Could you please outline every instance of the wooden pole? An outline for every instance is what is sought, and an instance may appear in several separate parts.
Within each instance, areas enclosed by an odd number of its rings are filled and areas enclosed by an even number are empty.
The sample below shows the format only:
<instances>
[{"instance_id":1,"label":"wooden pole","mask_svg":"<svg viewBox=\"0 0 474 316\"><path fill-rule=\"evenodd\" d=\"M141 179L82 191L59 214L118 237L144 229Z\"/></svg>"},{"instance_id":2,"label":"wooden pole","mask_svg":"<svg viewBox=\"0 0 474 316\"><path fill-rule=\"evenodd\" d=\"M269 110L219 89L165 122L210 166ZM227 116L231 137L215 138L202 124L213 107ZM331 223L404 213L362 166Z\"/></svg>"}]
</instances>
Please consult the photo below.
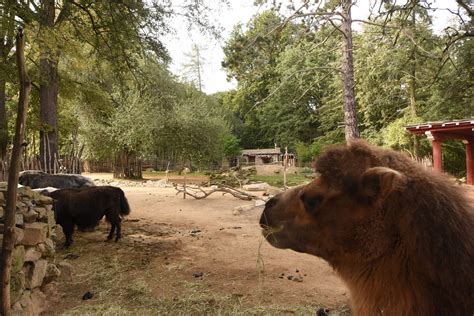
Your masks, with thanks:
<instances>
[{"instance_id":1,"label":"wooden pole","mask_svg":"<svg viewBox=\"0 0 474 316\"><path fill-rule=\"evenodd\" d=\"M286 145L285 147L284 161L284 173L283 171L284 179L284 189L288 188L287 187L287 172L288 156L288 150Z\"/></svg>"},{"instance_id":2,"label":"wooden pole","mask_svg":"<svg viewBox=\"0 0 474 316\"><path fill-rule=\"evenodd\" d=\"M186 176L188 170L190 170L186 167L185 166L183 170L184 176L183 191L183 199L186 199Z\"/></svg>"},{"instance_id":3,"label":"wooden pole","mask_svg":"<svg viewBox=\"0 0 474 316\"><path fill-rule=\"evenodd\" d=\"M16 57L20 83L20 93L18 105L18 109L11 161L8 179L8 185L6 201L3 243L2 248L2 255L0 260L1 274L1 310L0 314L4 316L11 316L10 289L11 267L11 256L15 240L15 215L17 196L17 191L19 171L21 155L21 146L24 135L27 110L31 88L31 84L25 69L24 47L25 43L23 31L19 29L16 39Z\"/></svg>"}]
</instances>

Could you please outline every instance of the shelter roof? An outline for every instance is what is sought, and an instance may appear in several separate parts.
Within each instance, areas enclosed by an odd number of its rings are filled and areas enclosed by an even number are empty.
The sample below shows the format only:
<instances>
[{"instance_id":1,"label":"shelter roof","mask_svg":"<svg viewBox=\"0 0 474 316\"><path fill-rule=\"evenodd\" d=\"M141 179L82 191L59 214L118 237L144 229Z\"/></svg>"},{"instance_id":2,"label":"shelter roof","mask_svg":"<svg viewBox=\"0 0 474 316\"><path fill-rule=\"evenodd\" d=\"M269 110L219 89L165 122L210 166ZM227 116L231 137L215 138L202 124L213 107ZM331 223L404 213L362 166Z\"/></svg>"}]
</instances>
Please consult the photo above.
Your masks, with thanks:
<instances>
[{"instance_id":1,"label":"shelter roof","mask_svg":"<svg viewBox=\"0 0 474 316\"><path fill-rule=\"evenodd\" d=\"M257 155L272 155L281 154L281 152L280 147L274 147L276 148L258 149L246 149L242 150L242 155L248 155L252 156Z\"/></svg>"},{"instance_id":2,"label":"shelter roof","mask_svg":"<svg viewBox=\"0 0 474 316\"><path fill-rule=\"evenodd\" d=\"M465 139L474 137L474 118L469 119L446 121L440 121L423 123L411 125L406 126L407 131L414 134L425 134L438 135L446 139Z\"/></svg>"}]
</instances>

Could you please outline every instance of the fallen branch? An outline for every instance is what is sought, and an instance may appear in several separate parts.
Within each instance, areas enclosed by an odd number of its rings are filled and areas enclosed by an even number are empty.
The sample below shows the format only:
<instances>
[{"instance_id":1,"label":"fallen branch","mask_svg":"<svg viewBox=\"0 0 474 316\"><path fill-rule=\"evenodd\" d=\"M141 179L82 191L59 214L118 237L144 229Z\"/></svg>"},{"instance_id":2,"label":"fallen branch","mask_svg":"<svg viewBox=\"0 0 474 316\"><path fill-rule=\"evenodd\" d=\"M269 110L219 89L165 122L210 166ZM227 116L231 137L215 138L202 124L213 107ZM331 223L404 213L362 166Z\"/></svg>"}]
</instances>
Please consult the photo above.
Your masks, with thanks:
<instances>
[{"instance_id":1,"label":"fallen branch","mask_svg":"<svg viewBox=\"0 0 474 316\"><path fill-rule=\"evenodd\" d=\"M252 200L258 200L267 201L259 197L236 189L228 186L222 186L209 190L205 190L201 187L197 187L193 188L175 185L175 189L177 190L177 194L182 193L190 196L196 199L203 199L216 192L223 192L223 195L227 193L239 199L251 201Z\"/></svg>"}]
</instances>

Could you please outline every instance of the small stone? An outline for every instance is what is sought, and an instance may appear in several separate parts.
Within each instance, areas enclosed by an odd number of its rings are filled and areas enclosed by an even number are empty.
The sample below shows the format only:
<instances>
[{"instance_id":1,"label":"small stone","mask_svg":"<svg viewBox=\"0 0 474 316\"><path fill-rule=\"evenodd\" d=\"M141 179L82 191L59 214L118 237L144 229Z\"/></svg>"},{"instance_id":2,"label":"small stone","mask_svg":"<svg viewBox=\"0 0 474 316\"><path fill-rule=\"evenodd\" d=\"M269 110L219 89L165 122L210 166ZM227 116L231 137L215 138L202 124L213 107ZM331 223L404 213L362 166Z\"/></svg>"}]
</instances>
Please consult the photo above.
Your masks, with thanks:
<instances>
[{"instance_id":1,"label":"small stone","mask_svg":"<svg viewBox=\"0 0 474 316\"><path fill-rule=\"evenodd\" d=\"M59 225L55 225L52 231L51 238L57 243L61 241L64 241L65 238L62 227Z\"/></svg>"},{"instance_id":2,"label":"small stone","mask_svg":"<svg viewBox=\"0 0 474 316\"><path fill-rule=\"evenodd\" d=\"M266 191L270 186L266 183L254 183L256 184L252 184L244 185L243 188L244 190L249 191Z\"/></svg>"},{"instance_id":3,"label":"small stone","mask_svg":"<svg viewBox=\"0 0 474 316\"><path fill-rule=\"evenodd\" d=\"M33 310L33 314L31 314L35 316L40 315L46 310L47 306L47 304L46 295L38 289L34 289L31 294L31 298Z\"/></svg>"},{"instance_id":4,"label":"small stone","mask_svg":"<svg viewBox=\"0 0 474 316\"><path fill-rule=\"evenodd\" d=\"M25 261L25 250L24 246L20 245L17 246L13 248L12 254L11 273L13 274L19 272L22 268Z\"/></svg>"},{"instance_id":5,"label":"small stone","mask_svg":"<svg viewBox=\"0 0 474 316\"><path fill-rule=\"evenodd\" d=\"M29 262L25 264L24 271L25 271L26 281L25 285L27 289L33 289L42 285L44 277L45 277L47 269L48 262L45 260L41 259L33 263Z\"/></svg>"},{"instance_id":6,"label":"small stone","mask_svg":"<svg viewBox=\"0 0 474 316\"><path fill-rule=\"evenodd\" d=\"M26 251L25 252L25 262L33 262L39 260L41 257L41 252L39 251L34 247L27 247Z\"/></svg>"},{"instance_id":7,"label":"small stone","mask_svg":"<svg viewBox=\"0 0 474 316\"><path fill-rule=\"evenodd\" d=\"M45 277L43 281L43 285L51 282L56 280L61 274L61 272L57 267L57 266L51 263L49 263L47 267L47 271Z\"/></svg>"},{"instance_id":8,"label":"small stone","mask_svg":"<svg viewBox=\"0 0 474 316\"><path fill-rule=\"evenodd\" d=\"M48 237L51 237L53 234L54 228L56 225L55 219L55 215L53 211L46 211L46 215L42 220L42 222L44 222L48 224Z\"/></svg>"},{"instance_id":9,"label":"small stone","mask_svg":"<svg viewBox=\"0 0 474 316\"><path fill-rule=\"evenodd\" d=\"M69 263L64 261L62 261L57 266L61 272L60 277L61 280L68 281L72 281L73 272L74 270L73 266Z\"/></svg>"},{"instance_id":10,"label":"small stone","mask_svg":"<svg viewBox=\"0 0 474 316\"><path fill-rule=\"evenodd\" d=\"M21 200L17 200L16 204L16 208L18 209L22 209L28 206L23 202Z\"/></svg>"},{"instance_id":11,"label":"small stone","mask_svg":"<svg viewBox=\"0 0 474 316\"><path fill-rule=\"evenodd\" d=\"M34 222L36 223L29 223L25 224L24 235L24 237L21 244L26 245L33 246L45 241L47 237L48 231L48 225L44 223Z\"/></svg>"},{"instance_id":12,"label":"small stone","mask_svg":"<svg viewBox=\"0 0 474 316\"><path fill-rule=\"evenodd\" d=\"M49 238L45 240L45 242L38 244L37 248L42 254L42 256L46 258L54 256L55 252L54 242L50 239Z\"/></svg>"},{"instance_id":13,"label":"small stone","mask_svg":"<svg viewBox=\"0 0 474 316\"><path fill-rule=\"evenodd\" d=\"M24 227L25 224L24 219L22 214L16 213L15 216L15 225L18 227Z\"/></svg>"},{"instance_id":14,"label":"small stone","mask_svg":"<svg viewBox=\"0 0 474 316\"><path fill-rule=\"evenodd\" d=\"M19 197L27 197L31 199L33 198L33 191L28 187L19 187L17 193Z\"/></svg>"},{"instance_id":15,"label":"small stone","mask_svg":"<svg viewBox=\"0 0 474 316\"><path fill-rule=\"evenodd\" d=\"M24 314L20 303L18 302L12 306L12 315L14 316L18 316L29 315L25 313Z\"/></svg>"},{"instance_id":16,"label":"small stone","mask_svg":"<svg viewBox=\"0 0 474 316\"><path fill-rule=\"evenodd\" d=\"M201 278L201 280L204 274L203 272L196 272L198 273L193 273L193 277L196 278Z\"/></svg>"},{"instance_id":17,"label":"small stone","mask_svg":"<svg viewBox=\"0 0 474 316\"><path fill-rule=\"evenodd\" d=\"M24 229L20 229L22 228L15 227L15 245L17 245L21 244L23 239L24 239Z\"/></svg>"},{"instance_id":18,"label":"small stone","mask_svg":"<svg viewBox=\"0 0 474 316\"><path fill-rule=\"evenodd\" d=\"M17 273L13 273L11 278L10 285L10 299L12 303L17 302L20 298L23 292L25 285L25 275L23 271L21 271Z\"/></svg>"},{"instance_id":19,"label":"small stone","mask_svg":"<svg viewBox=\"0 0 474 316\"><path fill-rule=\"evenodd\" d=\"M24 315L33 315L34 311L33 312L33 307L31 297L31 291L27 290L26 289L23 293L19 302L22 308Z\"/></svg>"},{"instance_id":20,"label":"small stone","mask_svg":"<svg viewBox=\"0 0 474 316\"><path fill-rule=\"evenodd\" d=\"M38 213L37 213L31 209L26 210L28 211L22 213L23 218L25 223L31 223L35 222L38 217Z\"/></svg>"},{"instance_id":21,"label":"small stone","mask_svg":"<svg viewBox=\"0 0 474 316\"><path fill-rule=\"evenodd\" d=\"M47 214L47 212L48 212L46 208L42 207L36 207L35 210L38 214L38 218L41 219L45 218Z\"/></svg>"},{"instance_id":22,"label":"small stone","mask_svg":"<svg viewBox=\"0 0 474 316\"><path fill-rule=\"evenodd\" d=\"M0 218L4 218L4 210L3 206L0 206Z\"/></svg>"},{"instance_id":23,"label":"small stone","mask_svg":"<svg viewBox=\"0 0 474 316\"><path fill-rule=\"evenodd\" d=\"M94 294L88 291L83 295L82 300L88 300L92 298L93 298Z\"/></svg>"}]
</instances>

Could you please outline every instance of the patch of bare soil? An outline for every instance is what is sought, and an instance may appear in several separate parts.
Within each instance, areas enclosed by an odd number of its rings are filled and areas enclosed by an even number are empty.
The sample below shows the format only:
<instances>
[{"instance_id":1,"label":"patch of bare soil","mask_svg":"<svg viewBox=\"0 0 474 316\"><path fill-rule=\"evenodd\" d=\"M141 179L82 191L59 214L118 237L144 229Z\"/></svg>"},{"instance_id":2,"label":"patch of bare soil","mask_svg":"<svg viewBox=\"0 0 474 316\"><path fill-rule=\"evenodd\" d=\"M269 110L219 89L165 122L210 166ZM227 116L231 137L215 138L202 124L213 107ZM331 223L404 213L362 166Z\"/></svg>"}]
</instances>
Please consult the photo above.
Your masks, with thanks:
<instances>
[{"instance_id":1,"label":"patch of bare soil","mask_svg":"<svg viewBox=\"0 0 474 316\"><path fill-rule=\"evenodd\" d=\"M131 214L123 224L123 239L118 242L105 242L108 226L104 222L93 232L76 232L74 244L70 249L57 251L56 261L66 260L74 266L74 275L71 281L60 281L48 287L50 296L48 315L64 314L77 315L137 315L242 314L313 314L322 307L331 309L333 314L347 313L348 291L327 263L313 256L273 248L263 240L258 222L263 207L255 208L233 216L233 207L249 205L255 203L236 199L230 196L216 193L203 200L185 199L172 188L142 187L123 187L132 209ZM82 299L86 291L94 295L88 300Z\"/></svg>"}]
</instances>

